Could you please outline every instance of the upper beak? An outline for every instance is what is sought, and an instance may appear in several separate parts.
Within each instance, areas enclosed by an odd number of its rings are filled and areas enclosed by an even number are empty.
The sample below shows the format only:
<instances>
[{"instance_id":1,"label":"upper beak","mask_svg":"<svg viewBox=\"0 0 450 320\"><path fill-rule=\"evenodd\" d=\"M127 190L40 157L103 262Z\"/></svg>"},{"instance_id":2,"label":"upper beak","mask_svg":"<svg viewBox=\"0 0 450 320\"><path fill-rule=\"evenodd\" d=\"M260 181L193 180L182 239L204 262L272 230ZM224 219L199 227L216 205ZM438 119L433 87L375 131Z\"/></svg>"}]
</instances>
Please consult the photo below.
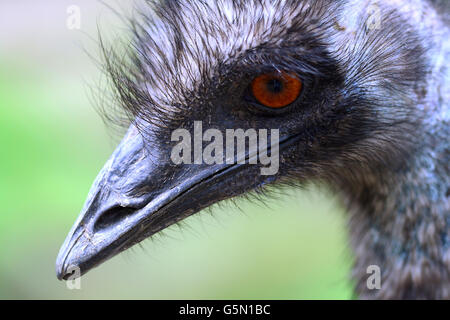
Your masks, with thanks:
<instances>
[{"instance_id":1,"label":"upper beak","mask_svg":"<svg viewBox=\"0 0 450 320\"><path fill-rule=\"evenodd\" d=\"M231 172L239 169L243 165L175 165L168 159L167 146L162 145L149 147L145 146L142 136L135 127L131 126L123 140L114 152L99 174L90 191L84 207L61 248L56 261L56 271L58 279L69 279L83 274L113 256L153 234L217 201L233 195L233 185L223 186L224 182Z\"/></svg>"}]
</instances>

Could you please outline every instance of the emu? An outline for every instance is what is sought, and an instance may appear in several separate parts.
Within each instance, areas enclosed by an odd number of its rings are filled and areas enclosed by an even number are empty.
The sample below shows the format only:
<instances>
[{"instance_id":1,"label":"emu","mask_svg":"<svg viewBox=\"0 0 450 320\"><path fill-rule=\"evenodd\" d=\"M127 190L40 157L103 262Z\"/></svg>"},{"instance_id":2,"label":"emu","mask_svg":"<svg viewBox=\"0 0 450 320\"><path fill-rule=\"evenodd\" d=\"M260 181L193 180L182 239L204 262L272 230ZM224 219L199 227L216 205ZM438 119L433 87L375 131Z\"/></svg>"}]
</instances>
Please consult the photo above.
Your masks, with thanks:
<instances>
[{"instance_id":1,"label":"emu","mask_svg":"<svg viewBox=\"0 0 450 320\"><path fill-rule=\"evenodd\" d=\"M450 76L449 6L447 1L417 0L297 0L293 1L271 0L170 0L164 1L144 1L135 17L130 19L132 39L124 57L102 43L106 70L112 83L116 100L130 121L127 133L99 174L90 191L85 206L61 248L56 263L57 278L66 280L73 275L73 266L78 267L81 274L148 237L217 202L251 192L262 197L275 188L312 182L327 185L340 196L348 211L349 229L355 260L352 276L355 281L355 294L363 299L450 299L450 128L449 124ZM194 121L201 121L204 129L279 129L279 171L274 175L260 175L261 164L175 164L169 160L172 148L171 133L180 127L192 132ZM382 288L373 291L367 288L367 268L372 265L380 266Z\"/></svg>"}]
</instances>

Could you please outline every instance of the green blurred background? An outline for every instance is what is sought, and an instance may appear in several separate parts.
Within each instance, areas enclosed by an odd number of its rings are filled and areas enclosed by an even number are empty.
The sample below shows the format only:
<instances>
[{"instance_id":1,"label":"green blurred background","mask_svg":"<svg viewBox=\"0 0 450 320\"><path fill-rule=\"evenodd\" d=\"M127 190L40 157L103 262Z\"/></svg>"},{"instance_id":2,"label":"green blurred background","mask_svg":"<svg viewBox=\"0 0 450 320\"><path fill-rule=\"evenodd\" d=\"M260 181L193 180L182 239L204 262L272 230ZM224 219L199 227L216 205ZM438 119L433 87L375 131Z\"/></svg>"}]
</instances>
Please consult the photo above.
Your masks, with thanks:
<instances>
[{"instance_id":1,"label":"green blurred background","mask_svg":"<svg viewBox=\"0 0 450 320\"><path fill-rule=\"evenodd\" d=\"M78 299L82 298L177 299L347 299L351 297L351 284L348 279L352 258L347 248L345 217L336 199L324 192L316 190L302 191L294 190L267 205L239 202L241 210L227 204L208 213L200 213L186 220L186 228L171 227L166 233L112 259L81 278L81 290L69 290L64 283L56 279L54 265L58 250L82 206L91 184L117 143L94 109L90 96L90 83L97 84L102 74L84 51L98 56L96 25L101 24L105 30L121 30L122 26L108 9L98 1L86 0L0 0L0 299ZM66 26L69 5L78 5L81 10L81 30L69 30ZM126 11L132 1L104 1Z\"/></svg>"}]
</instances>

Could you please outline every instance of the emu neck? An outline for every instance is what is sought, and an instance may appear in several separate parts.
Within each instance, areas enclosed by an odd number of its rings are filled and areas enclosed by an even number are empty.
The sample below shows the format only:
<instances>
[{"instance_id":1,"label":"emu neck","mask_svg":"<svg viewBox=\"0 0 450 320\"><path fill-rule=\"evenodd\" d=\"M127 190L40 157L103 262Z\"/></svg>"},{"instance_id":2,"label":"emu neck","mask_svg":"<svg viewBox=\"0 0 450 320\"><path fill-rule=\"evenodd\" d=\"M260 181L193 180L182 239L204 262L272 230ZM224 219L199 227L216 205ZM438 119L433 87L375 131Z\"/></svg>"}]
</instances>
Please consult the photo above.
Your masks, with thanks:
<instances>
[{"instance_id":1,"label":"emu neck","mask_svg":"<svg viewBox=\"0 0 450 320\"><path fill-rule=\"evenodd\" d=\"M353 190L352 196L348 198L350 218L351 241L356 257L353 275L356 281L356 290L359 298L400 299L450 299L450 190L448 162L443 161L449 157L448 149L437 152L426 149L413 161L387 179L386 184L376 181L360 186L359 190ZM368 273L368 266L379 266L381 273L381 289L368 289L367 282L372 273Z\"/></svg>"},{"instance_id":2,"label":"emu neck","mask_svg":"<svg viewBox=\"0 0 450 320\"><path fill-rule=\"evenodd\" d=\"M355 169L345 175L341 175L336 187L343 194L349 214L349 223L351 243L355 254L355 260L353 272L357 296L362 299L450 299L450 116L450 68L448 64L450 57L450 45L448 25L440 21L439 15L445 13L436 11L424 1L401 0L394 2L383 1L379 3L399 6L398 10L414 27L426 50L430 68L424 89L404 105L411 107L412 120L417 120L418 126L413 128L397 141L398 150L410 143L410 150L403 156L397 158L395 163L383 163L380 167ZM370 289L373 272L372 266L380 267L381 279L380 288ZM359 2L350 2L356 6Z\"/></svg>"},{"instance_id":3,"label":"emu neck","mask_svg":"<svg viewBox=\"0 0 450 320\"><path fill-rule=\"evenodd\" d=\"M436 63L429 76L428 92L423 106L417 106L425 111L421 127L415 128L416 141L408 156L385 170L385 176L361 172L361 180L348 186L340 186L344 192L350 216L351 243L355 253L355 261L353 276L356 282L356 291L359 298L366 299L450 299L450 116L450 69L447 65L450 58L450 40L444 38L434 49L440 53L430 60ZM368 289L367 281L372 274L366 269L372 265L379 266L381 273L381 289Z\"/></svg>"}]
</instances>

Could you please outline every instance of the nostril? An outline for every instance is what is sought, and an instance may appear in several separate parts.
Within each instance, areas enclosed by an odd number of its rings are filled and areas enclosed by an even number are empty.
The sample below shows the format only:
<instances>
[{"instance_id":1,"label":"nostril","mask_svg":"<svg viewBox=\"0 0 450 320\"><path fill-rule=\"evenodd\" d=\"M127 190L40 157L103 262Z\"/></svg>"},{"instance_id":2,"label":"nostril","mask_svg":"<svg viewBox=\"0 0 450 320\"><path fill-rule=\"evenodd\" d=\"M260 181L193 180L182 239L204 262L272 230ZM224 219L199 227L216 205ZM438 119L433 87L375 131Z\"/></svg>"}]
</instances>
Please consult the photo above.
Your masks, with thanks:
<instances>
[{"instance_id":1,"label":"nostril","mask_svg":"<svg viewBox=\"0 0 450 320\"><path fill-rule=\"evenodd\" d=\"M121 222L127 217L132 215L137 209L128 207L115 206L103 212L94 223L94 232L113 227Z\"/></svg>"}]
</instances>

